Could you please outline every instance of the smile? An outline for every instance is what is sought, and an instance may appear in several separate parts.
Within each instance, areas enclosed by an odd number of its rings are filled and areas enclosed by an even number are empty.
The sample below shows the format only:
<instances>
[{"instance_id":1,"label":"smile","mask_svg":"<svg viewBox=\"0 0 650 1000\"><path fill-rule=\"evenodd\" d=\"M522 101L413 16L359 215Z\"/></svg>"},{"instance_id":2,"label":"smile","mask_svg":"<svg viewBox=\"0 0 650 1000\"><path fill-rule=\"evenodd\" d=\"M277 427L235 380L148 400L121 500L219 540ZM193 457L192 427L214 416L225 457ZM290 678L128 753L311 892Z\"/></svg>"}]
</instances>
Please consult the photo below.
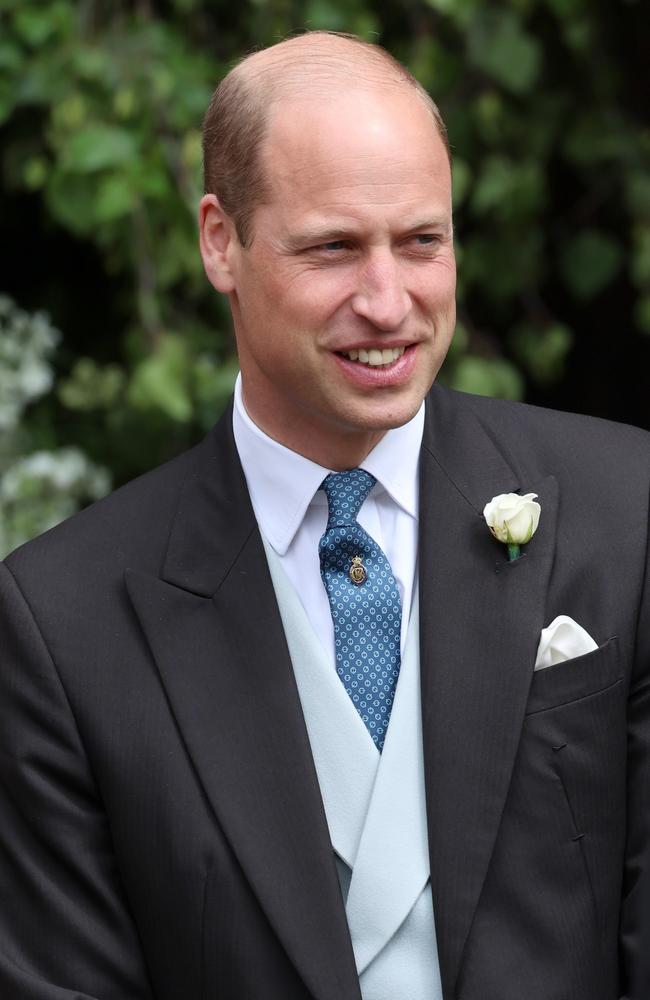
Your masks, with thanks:
<instances>
[{"instance_id":1,"label":"smile","mask_svg":"<svg viewBox=\"0 0 650 1000\"><path fill-rule=\"evenodd\" d=\"M405 347L397 347L395 348L373 349L366 350L362 348L339 352L345 357L352 361L357 361L371 367L381 367L391 365L404 354Z\"/></svg>"}]
</instances>

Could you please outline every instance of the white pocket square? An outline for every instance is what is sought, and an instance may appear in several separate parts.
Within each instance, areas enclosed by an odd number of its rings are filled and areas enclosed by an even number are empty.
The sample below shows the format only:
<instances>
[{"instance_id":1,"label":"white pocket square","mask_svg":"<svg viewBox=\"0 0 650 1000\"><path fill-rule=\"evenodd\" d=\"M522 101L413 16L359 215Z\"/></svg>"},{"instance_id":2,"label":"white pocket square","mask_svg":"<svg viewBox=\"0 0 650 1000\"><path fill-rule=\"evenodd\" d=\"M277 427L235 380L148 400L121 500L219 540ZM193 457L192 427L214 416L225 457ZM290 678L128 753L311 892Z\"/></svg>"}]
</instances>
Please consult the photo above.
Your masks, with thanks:
<instances>
[{"instance_id":1,"label":"white pocket square","mask_svg":"<svg viewBox=\"0 0 650 1000\"><path fill-rule=\"evenodd\" d=\"M596 650L598 646L586 630L571 618L565 615L560 615L554 619L550 625L542 630L534 667L535 671L551 666Z\"/></svg>"}]
</instances>

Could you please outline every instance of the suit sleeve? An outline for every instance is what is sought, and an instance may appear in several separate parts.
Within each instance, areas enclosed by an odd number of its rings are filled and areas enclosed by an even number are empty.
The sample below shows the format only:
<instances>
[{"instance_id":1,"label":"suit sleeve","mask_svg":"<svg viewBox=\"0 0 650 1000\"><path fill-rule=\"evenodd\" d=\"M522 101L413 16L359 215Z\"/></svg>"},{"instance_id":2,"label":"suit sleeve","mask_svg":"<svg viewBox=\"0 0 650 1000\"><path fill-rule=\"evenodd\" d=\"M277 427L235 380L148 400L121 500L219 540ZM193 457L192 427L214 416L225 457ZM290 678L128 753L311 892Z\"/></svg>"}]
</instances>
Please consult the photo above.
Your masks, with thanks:
<instances>
[{"instance_id":1,"label":"suit sleeve","mask_svg":"<svg viewBox=\"0 0 650 1000\"><path fill-rule=\"evenodd\" d=\"M620 928L621 980L621 1000L647 1000L650 995L650 565L647 557L644 589L640 601L637 632L635 669L632 676L628 704L627 843Z\"/></svg>"},{"instance_id":2,"label":"suit sleeve","mask_svg":"<svg viewBox=\"0 0 650 1000\"><path fill-rule=\"evenodd\" d=\"M112 848L110 830L65 692L30 609L6 566L0 563L0 997L9 1000L152 1000L152 993L137 932L128 907Z\"/></svg>"}]
</instances>

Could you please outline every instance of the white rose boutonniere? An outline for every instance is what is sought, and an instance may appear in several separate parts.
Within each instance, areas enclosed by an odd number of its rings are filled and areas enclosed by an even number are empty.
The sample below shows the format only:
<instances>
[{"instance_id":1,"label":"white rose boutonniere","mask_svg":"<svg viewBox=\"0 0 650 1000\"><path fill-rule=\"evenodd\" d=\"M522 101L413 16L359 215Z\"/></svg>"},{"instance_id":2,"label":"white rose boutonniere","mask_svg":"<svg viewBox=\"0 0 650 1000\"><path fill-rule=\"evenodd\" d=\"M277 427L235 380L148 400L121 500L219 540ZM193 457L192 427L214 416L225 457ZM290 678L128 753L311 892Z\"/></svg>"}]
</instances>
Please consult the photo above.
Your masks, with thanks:
<instances>
[{"instance_id":1,"label":"white rose boutonniere","mask_svg":"<svg viewBox=\"0 0 650 1000\"><path fill-rule=\"evenodd\" d=\"M483 516L493 536L499 541L507 545L509 562L520 556L520 547L529 541L537 529L539 522L541 510L540 504L536 502L537 494L532 493L524 495L510 493L496 496L484 507Z\"/></svg>"}]
</instances>

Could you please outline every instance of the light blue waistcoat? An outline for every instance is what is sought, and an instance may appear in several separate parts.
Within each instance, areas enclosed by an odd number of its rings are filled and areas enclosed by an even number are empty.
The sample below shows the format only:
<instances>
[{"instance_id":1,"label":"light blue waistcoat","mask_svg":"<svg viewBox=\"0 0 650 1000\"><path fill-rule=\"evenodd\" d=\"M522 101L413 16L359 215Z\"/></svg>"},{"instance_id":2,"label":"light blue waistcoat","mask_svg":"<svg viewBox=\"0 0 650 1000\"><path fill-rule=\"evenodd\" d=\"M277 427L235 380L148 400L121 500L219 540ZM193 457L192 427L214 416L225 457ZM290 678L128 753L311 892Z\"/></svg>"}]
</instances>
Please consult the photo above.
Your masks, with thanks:
<instances>
[{"instance_id":1,"label":"light blue waistcoat","mask_svg":"<svg viewBox=\"0 0 650 1000\"><path fill-rule=\"evenodd\" d=\"M416 587L396 694L383 753L379 753L316 636L297 595L268 541L263 540L292 662L338 868L363 1000L442 1000L431 890L425 803L419 672L419 607Z\"/></svg>"}]
</instances>

